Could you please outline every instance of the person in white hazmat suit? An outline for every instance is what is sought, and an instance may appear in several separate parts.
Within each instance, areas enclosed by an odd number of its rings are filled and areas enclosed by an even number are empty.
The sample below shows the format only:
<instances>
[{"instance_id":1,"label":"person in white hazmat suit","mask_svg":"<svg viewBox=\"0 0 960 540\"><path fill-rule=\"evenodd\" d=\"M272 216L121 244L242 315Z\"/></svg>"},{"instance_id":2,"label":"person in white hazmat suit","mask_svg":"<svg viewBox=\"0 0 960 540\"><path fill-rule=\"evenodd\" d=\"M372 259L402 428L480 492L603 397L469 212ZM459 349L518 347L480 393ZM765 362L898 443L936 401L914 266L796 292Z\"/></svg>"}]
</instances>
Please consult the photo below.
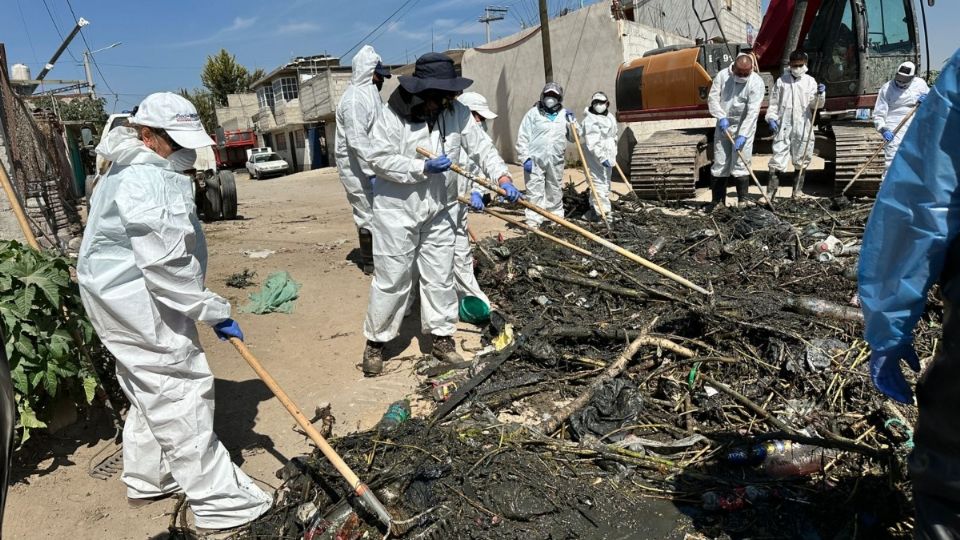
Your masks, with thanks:
<instances>
[{"instance_id":1,"label":"person in white hazmat suit","mask_svg":"<svg viewBox=\"0 0 960 540\"><path fill-rule=\"evenodd\" d=\"M568 141L573 142L570 123L575 121L574 112L564 109L562 104L563 90L559 84L552 82L545 85L538 102L526 113L519 128L516 145L517 156L524 169L526 192L527 201L563 218L562 187L565 149ZM545 219L528 208L525 212L525 222L532 227L538 227Z\"/></svg>"},{"instance_id":2,"label":"person in white hazmat suit","mask_svg":"<svg viewBox=\"0 0 960 540\"><path fill-rule=\"evenodd\" d=\"M379 92L386 78L391 78L390 70L382 65L381 59L372 46L364 45L353 58L351 83L343 93L336 110L335 157L337 169L348 199L358 231L363 269L366 274L373 273L372 238L370 227L372 208L372 182L374 175L368 164L370 149L369 132L381 112L383 106Z\"/></svg>"},{"instance_id":3,"label":"person in white hazmat suit","mask_svg":"<svg viewBox=\"0 0 960 540\"><path fill-rule=\"evenodd\" d=\"M590 197L591 212L587 218L594 221L599 220L602 213L596 207L598 198L607 219L611 219L611 207L609 198L613 168L616 161L617 149L617 121L609 111L609 100L603 92L596 92L591 99L591 104L585 111L581 128L586 160L596 191L597 197Z\"/></svg>"},{"instance_id":4,"label":"person in white hazmat suit","mask_svg":"<svg viewBox=\"0 0 960 540\"><path fill-rule=\"evenodd\" d=\"M196 212L192 179L177 171L191 168L198 148L215 144L204 131L193 104L173 93L154 93L145 98L127 126L113 129L97 147L98 154L113 163L94 191L77 265L81 299L97 334L116 359L117 378L131 405L123 431L124 481L131 506L138 507L177 493L183 493L200 529L224 529L239 526L257 518L269 509L273 500L232 463L229 454L214 433L214 379L200 344L196 322L212 326L219 338L244 338L232 316L229 302L205 287L206 243Z\"/></svg>"},{"instance_id":5,"label":"person in white hazmat suit","mask_svg":"<svg viewBox=\"0 0 960 540\"><path fill-rule=\"evenodd\" d=\"M490 300L480 287L475 275L472 249L470 245L467 219L468 207L461 204L458 208L454 269L457 292L460 300L469 295L478 298L489 306ZM488 136L486 132L486 121L497 118L497 114L491 110L485 97L475 92L465 92L456 98L471 111L472 119L482 128L484 136ZM484 209L483 188L458 174L458 191L460 196L467 198L471 201L470 208L480 213ZM474 162L466 152L461 152L459 165L472 174L483 176L482 168Z\"/></svg>"},{"instance_id":6,"label":"person in white hazmat suit","mask_svg":"<svg viewBox=\"0 0 960 540\"><path fill-rule=\"evenodd\" d=\"M756 125L766 89L761 78L754 70L753 56L741 53L728 69L721 70L714 79L709 94L708 104L710 113L717 121L714 137L714 161L711 169L712 177L711 183L712 199L708 209L725 204L728 178L732 176L736 182L737 195L740 206L746 204L750 172L738 156L737 149L742 153L747 163L751 160ZM724 132L730 133L734 140L733 145Z\"/></svg>"},{"instance_id":7,"label":"person in white hazmat suit","mask_svg":"<svg viewBox=\"0 0 960 540\"><path fill-rule=\"evenodd\" d=\"M373 127L370 136L374 150L369 161L376 175L373 204L373 249L375 266L364 330L367 342L363 357L363 374L373 377L382 371L384 344L397 336L411 291L415 265L419 273L421 326L423 333L433 335L432 356L447 363L459 363L464 360L457 354L452 336L455 332L458 315L458 301L454 278L458 176L449 169L465 153L478 164L488 178L496 178L510 200L515 201L521 196L513 185L506 166L489 139L471 116L469 109L454 98L473 82L458 76L453 61L444 54L428 53L417 59L412 76L399 76L399 86L390 97L381 117ZM425 159L416 152L420 146L436 154L434 159Z\"/></svg>"},{"instance_id":8,"label":"person in white hazmat suit","mask_svg":"<svg viewBox=\"0 0 960 540\"><path fill-rule=\"evenodd\" d=\"M897 127L918 104L923 102L930 90L929 86L923 79L916 77L916 65L910 61L900 64L893 80L887 82L880 88L875 105L873 116L874 125L886 143L884 147L885 160L885 167L884 178L911 123L913 118L908 118L898 132L894 133Z\"/></svg>"},{"instance_id":9,"label":"person in white hazmat suit","mask_svg":"<svg viewBox=\"0 0 960 540\"><path fill-rule=\"evenodd\" d=\"M807 167L812 159L814 150L814 138L811 129L814 111L825 106L825 84L818 84L814 78L807 74L808 55L804 51L797 50L792 52L789 58L790 66L776 82L771 90L768 107L765 118L772 133L774 132L773 155L769 162L769 180L766 193L770 199L774 198L779 187L780 175L784 174L789 160L797 171L794 177L792 197L796 197L802 193L803 179L799 172L803 168Z\"/></svg>"}]
</instances>

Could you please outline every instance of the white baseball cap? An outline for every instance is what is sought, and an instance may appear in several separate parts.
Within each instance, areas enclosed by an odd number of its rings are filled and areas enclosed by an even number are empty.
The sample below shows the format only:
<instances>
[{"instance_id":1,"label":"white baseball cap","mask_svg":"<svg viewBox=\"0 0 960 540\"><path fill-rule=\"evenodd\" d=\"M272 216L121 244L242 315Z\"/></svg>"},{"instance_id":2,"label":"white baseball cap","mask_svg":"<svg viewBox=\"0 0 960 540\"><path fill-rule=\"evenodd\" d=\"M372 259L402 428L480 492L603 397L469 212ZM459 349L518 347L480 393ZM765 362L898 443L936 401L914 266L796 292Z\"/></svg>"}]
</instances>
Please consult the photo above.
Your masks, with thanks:
<instances>
[{"instance_id":1,"label":"white baseball cap","mask_svg":"<svg viewBox=\"0 0 960 540\"><path fill-rule=\"evenodd\" d=\"M466 92L457 97L462 104L466 106L472 111L480 115L486 119L494 119L499 116L491 110L485 97L478 93L474 92Z\"/></svg>"},{"instance_id":2,"label":"white baseball cap","mask_svg":"<svg viewBox=\"0 0 960 540\"><path fill-rule=\"evenodd\" d=\"M161 92L148 95L139 105L136 114L128 120L132 124L165 130L172 140L184 148L196 149L216 144L205 131L203 127L196 109L190 101L179 95L168 92Z\"/></svg>"}]
</instances>

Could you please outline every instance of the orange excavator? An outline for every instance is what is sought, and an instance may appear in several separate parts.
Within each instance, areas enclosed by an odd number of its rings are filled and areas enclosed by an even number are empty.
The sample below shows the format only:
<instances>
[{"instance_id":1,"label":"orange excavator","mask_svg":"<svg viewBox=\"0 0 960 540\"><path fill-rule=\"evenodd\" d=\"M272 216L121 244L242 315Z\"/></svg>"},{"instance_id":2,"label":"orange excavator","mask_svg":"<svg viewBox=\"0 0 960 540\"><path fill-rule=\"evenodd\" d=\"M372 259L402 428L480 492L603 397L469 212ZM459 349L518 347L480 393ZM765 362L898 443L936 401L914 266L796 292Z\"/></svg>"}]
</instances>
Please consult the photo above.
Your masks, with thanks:
<instances>
[{"instance_id":1,"label":"orange excavator","mask_svg":"<svg viewBox=\"0 0 960 540\"><path fill-rule=\"evenodd\" d=\"M624 123L669 120L690 120L710 118L707 102L713 76L729 65L739 52L752 52L758 60L759 69L768 90L788 63L788 55L799 46L809 54L809 74L827 86L827 105L818 113L815 147L839 191L856 174L881 142L869 119L880 86L891 78L900 62L911 61L919 65L918 11L926 21L924 1L932 6L935 0L918 0L919 11L912 0L771 0L754 44L729 43L723 36L689 46L672 46L654 50L620 67L617 79L617 120ZM639 197L664 201L693 197L701 175L709 175L714 133L713 127L660 130L646 140L632 145L628 178ZM884 165L881 158L865 170L848 194L872 196L877 192ZM754 153L770 153L770 135L765 122L759 121Z\"/></svg>"}]
</instances>

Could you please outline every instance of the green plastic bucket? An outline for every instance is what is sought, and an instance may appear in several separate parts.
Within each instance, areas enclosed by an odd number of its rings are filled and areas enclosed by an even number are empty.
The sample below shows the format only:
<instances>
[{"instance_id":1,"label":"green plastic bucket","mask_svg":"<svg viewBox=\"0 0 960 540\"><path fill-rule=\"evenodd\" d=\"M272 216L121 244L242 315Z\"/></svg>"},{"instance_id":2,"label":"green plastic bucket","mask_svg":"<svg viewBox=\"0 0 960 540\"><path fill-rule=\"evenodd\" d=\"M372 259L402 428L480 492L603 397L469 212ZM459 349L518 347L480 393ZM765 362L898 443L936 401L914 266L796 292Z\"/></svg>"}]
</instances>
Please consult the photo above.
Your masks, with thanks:
<instances>
[{"instance_id":1,"label":"green plastic bucket","mask_svg":"<svg viewBox=\"0 0 960 540\"><path fill-rule=\"evenodd\" d=\"M484 323L490 320L490 308L482 299L472 296L466 296L460 300L459 307L459 317L461 321L476 324Z\"/></svg>"}]
</instances>

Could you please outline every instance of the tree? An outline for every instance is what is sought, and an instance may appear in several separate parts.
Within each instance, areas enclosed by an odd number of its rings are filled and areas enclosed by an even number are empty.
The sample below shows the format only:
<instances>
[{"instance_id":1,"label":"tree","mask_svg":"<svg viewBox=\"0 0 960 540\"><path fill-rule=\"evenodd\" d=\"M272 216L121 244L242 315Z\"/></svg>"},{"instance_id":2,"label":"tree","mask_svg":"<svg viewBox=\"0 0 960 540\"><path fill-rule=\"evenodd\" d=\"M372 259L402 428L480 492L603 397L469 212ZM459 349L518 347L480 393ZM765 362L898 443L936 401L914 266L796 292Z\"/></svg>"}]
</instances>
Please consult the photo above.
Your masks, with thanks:
<instances>
[{"instance_id":1,"label":"tree","mask_svg":"<svg viewBox=\"0 0 960 540\"><path fill-rule=\"evenodd\" d=\"M37 101L37 108L57 110L62 120L79 121L89 122L93 127L93 132L99 135L108 117L105 111L106 100L102 98L93 99L88 97L84 98L76 98L67 100L58 98L55 106L53 96L45 96Z\"/></svg>"},{"instance_id":2,"label":"tree","mask_svg":"<svg viewBox=\"0 0 960 540\"><path fill-rule=\"evenodd\" d=\"M235 55L230 54L227 50L222 49L215 55L208 56L201 74L201 81L203 85L212 95L216 103L221 106L227 106L227 95L233 93L241 93L248 92L252 83L264 76L264 71L259 68L252 73L245 67L237 62Z\"/></svg>"},{"instance_id":3,"label":"tree","mask_svg":"<svg viewBox=\"0 0 960 540\"><path fill-rule=\"evenodd\" d=\"M256 81L263 78L266 74L265 70L261 68L257 68L252 72L248 76L247 86L246 90L250 91L249 90Z\"/></svg>"},{"instance_id":4,"label":"tree","mask_svg":"<svg viewBox=\"0 0 960 540\"><path fill-rule=\"evenodd\" d=\"M215 98L212 93L202 89L194 89L192 92L182 88L177 92L192 103L196 108L202 124L207 133L213 133L218 125L215 108Z\"/></svg>"}]
</instances>

